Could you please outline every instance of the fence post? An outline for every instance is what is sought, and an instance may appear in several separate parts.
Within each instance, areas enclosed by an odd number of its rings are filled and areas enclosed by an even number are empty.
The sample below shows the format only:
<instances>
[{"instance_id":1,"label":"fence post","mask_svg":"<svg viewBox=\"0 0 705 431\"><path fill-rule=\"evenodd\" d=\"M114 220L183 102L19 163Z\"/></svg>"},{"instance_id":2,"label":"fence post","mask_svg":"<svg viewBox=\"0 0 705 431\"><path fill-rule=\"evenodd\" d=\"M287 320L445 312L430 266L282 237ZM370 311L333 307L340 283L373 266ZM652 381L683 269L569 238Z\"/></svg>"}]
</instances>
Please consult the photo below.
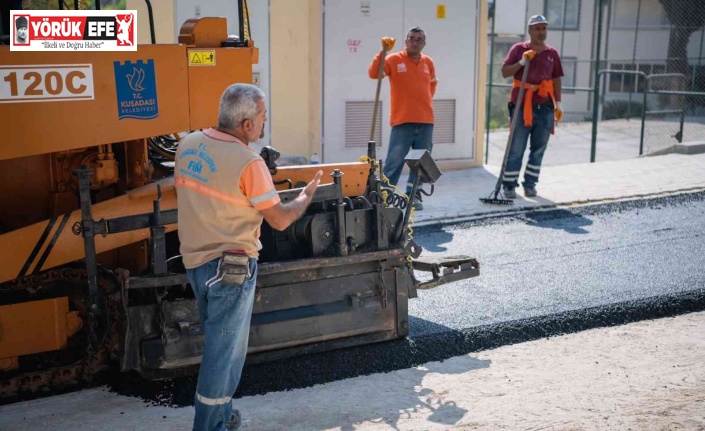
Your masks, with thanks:
<instances>
[{"instance_id":1,"label":"fence post","mask_svg":"<svg viewBox=\"0 0 705 431\"><path fill-rule=\"evenodd\" d=\"M491 37L489 62L490 68L489 66L488 88L486 112L486 134L485 157L485 164L488 164L489 150L490 124L492 91L493 77L493 61L495 29L495 20L496 2L493 3L491 12L492 16Z\"/></svg>"},{"instance_id":2,"label":"fence post","mask_svg":"<svg viewBox=\"0 0 705 431\"><path fill-rule=\"evenodd\" d=\"M600 76L599 72L600 64L601 39L602 35L603 4L603 0L598 0L598 26L596 48L596 61L594 75L594 84L592 130L591 154L590 161L591 163L595 163L597 129L597 123L599 91L599 84Z\"/></svg>"},{"instance_id":3,"label":"fence post","mask_svg":"<svg viewBox=\"0 0 705 431\"><path fill-rule=\"evenodd\" d=\"M648 82L645 82L644 92L643 93L642 114L641 125L640 138L639 155L641 156L643 153L644 139L645 123L647 107L647 97L648 93L647 89L648 85ZM645 81L647 80L646 76L644 76Z\"/></svg>"}]
</instances>

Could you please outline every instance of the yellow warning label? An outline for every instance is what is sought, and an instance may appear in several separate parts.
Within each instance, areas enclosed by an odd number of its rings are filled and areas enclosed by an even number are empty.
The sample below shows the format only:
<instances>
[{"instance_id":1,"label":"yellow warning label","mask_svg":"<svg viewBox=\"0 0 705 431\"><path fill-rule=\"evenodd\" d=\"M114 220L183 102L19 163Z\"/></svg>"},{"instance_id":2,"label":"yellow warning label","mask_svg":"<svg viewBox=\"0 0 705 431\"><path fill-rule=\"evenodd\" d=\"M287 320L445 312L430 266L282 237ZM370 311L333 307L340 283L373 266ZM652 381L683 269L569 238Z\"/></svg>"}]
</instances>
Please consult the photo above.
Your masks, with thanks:
<instances>
[{"instance_id":1,"label":"yellow warning label","mask_svg":"<svg viewBox=\"0 0 705 431\"><path fill-rule=\"evenodd\" d=\"M437 4L437 19L445 19L446 17L446 5L444 4Z\"/></svg>"},{"instance_id":2,"label":"yellow warning label","mask_svg":"<svg viewBox=\"0 0 705 431\"><path fill-rule=\"evenodd\" d=\"M189 53L189 66L214 66L216 63L216 55L215 50L190 50Z\"/></svg>"}]
</instances>

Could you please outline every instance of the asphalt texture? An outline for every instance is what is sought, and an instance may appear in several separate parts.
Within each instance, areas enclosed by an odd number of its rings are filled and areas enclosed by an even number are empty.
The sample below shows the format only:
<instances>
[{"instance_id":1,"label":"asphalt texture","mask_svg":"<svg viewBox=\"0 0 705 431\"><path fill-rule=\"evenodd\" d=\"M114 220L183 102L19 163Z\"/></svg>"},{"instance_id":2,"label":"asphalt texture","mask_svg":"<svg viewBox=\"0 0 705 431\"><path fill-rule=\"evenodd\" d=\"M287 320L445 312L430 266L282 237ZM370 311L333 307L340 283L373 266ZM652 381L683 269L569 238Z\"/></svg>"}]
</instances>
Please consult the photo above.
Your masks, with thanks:
<instances>
[{"instance_id":1,"label":"asphalt texture","mask_svg":"<svg viewBox=\"0 0 705 431\"><path fill-rule=\"evenodd\" d=\"M310 355L264 364L246 366L236 396L240 397L309 386L356 376L402 369L467 353L582 330L705 310L705 240L705 191L664 197L566 209L537 210L462 223L428 225L415 229L415 240L424 247L426 254L440 253L465 254L476 257L481 263L481 276L418 293L420 298L410 301L410 336L405 339ZM195 377L149 383L133 375L116 375L110 385L112 390L120 394L140 397L148 405L191 406L195 387Z\"/></svg>"},{"instance_id":2,"label":"asphalt texture","mask_svg":"<svg viewBox=\"0 0 705 431\"><path fill-rule=\"evenodd\" d=\"M690 193L652 199L543 211L534 211L466 223L430 226L416 230L417 240L424 248L424 253L441 253L466 254L476 257L481 265L481 277L418 293L421 300L410 301L410 314L415 317L410 323L411 337L418 337L435 333L444 328L460 329L534 317L681 292L705 287L705 276L702 270L705 266L705 193Z\"/></svg>"}]
</instances>

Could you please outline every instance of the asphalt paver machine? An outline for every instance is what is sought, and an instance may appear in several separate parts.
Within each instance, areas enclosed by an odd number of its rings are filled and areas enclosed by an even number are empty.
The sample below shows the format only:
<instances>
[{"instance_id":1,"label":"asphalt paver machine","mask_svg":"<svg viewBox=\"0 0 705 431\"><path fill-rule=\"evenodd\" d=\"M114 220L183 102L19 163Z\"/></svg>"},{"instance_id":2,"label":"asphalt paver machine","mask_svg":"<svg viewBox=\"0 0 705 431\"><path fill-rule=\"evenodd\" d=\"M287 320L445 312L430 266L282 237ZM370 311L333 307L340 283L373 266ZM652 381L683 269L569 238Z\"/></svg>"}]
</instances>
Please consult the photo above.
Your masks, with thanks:
<instances>
[{"instance_id":1,"label":"asphalt paver machine","mask_svg":"<svg viewBox=\"0 0 705 431\"><path fill-rule=\"evenodd\" d=\"M204 339L193 294L180 261L176 204L172 173L180 133L214 126L220 94L229 84L252 81L252 65L258 62L258 50L250 40L228 40L226 21L221 18L189 19L181 28L178 44L140 45L135 52L17 52L0 45L0 71L4 77L0 115L5 136L0 147L0 309L0 397L88 380L102 369L135 370L150 378L168 377L199 365ZM305 215L282 233L263 224L261 257L247 360L253 362L404 337L409 331L408 300L417 296L417 290L479 275L479 263L468 256L417 259L421 250L408 235L412 209L405 199L382 185L372 143L364 160L350 163L278 167L276 150L267 146L262 152L283 201L293 199L319 168L324 171L324 180ZM419 174L416 187L436 181L441 174L428 152L412 153L406 163ZM212 67L191 67L193 56L214 56ZM414 270L431 273L422 283L414 276Z\"/></svg>"}]
</instances>

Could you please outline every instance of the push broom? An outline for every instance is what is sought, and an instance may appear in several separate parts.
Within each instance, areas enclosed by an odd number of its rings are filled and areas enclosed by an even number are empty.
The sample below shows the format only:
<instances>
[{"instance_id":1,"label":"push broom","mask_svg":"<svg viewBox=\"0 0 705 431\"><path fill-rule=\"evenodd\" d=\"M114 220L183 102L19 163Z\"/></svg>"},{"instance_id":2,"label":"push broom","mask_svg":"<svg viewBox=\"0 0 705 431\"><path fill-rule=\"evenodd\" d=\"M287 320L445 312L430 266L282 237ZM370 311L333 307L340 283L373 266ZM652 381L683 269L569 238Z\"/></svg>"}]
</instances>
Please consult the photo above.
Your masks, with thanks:
<instances>
[{"instance_id":1,"label":"push broom","mask_svg":"<svg viewBox=\"0 0 705 431\"><path fill-rule=\"evenodd\" d=\"M524 89L529 68L530 60L527 59L522 76L521 86L518 94L517 101L511 121L510 127L510 131L500 172L494 191L486 198L480 198L479 200L485 204L506 205L513 205L513 200L504 198L503 194L501 194L503 177L505 172L508 159L511 149L514 133L517 126L519 116L521 115L521 108L523 103Z\"/></svg>"}]
</instances>

